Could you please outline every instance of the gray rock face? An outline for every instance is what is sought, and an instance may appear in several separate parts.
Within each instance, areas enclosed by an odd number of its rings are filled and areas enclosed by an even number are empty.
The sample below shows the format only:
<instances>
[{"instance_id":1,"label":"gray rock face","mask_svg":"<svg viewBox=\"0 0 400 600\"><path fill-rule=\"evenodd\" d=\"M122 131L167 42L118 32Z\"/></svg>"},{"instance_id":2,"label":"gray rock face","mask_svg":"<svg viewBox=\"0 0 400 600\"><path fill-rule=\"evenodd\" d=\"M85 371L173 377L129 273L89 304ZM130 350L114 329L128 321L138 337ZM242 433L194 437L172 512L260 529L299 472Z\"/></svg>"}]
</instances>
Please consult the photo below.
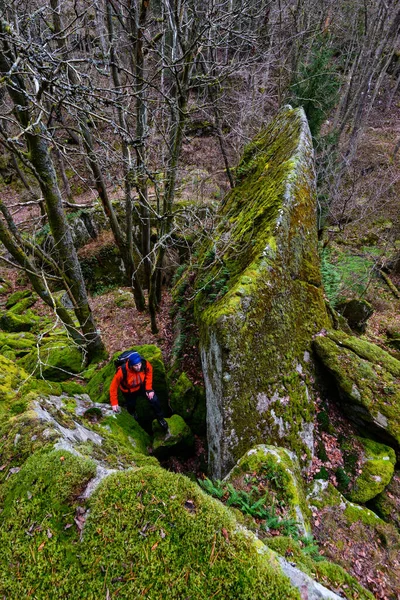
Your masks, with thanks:
<instances>
[{"instance_id":1,"label":"gray rock face","mask_svg":"<svg viewBox=\"0 0 400 600\"><path fill-rule=\"evenodd\" d=\"M312 336L328 323L321 288L317 246L315 183L311 137L303 110L285 107L264 133L246 148L243 159L237 169L239 181L223 204L212 242L200 258L203 268L196 285L200 291L195 299L195 312L200 328L201 355L206 389L209 463L213 477L221 478L247 450L259 443L274 443L292 448L299 456L313 453L313 413L309 378L312 368L309 351Z\"/></svg>"},{"instance_id":2,"label":"gray rock face","mask_svg":"<svg viewBox=\"0 0 400 600\"><path fill-rule=\"evenodd\" d=\"M344 598L336 594L320 584L291 564L282 557L278 557L279 562L285 575L289 578L292 584L297 587L303 600L318 600L322 599L333 600L339 600Z\"/></svg>"}]
</instances>

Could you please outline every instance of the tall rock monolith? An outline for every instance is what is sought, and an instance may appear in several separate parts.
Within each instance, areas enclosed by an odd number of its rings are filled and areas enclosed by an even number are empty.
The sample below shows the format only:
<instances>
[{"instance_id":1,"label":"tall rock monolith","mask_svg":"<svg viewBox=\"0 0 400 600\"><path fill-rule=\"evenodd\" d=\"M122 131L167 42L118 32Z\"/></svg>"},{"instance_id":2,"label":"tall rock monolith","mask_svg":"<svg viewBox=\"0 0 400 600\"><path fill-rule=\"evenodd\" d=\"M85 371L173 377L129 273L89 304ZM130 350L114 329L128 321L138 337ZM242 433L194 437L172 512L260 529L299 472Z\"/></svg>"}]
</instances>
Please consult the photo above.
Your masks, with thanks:
<instances>
[{"instance_id":1,"label":"tall rock monolith","mask_svg":"<svg viewBox=\"0 0 400 600\"><path fill-rule=\"evenodd\" d=\"M248 449L259 443L284 445L305 460L312 455L313 439L312 363L310 352L312 336L328 324L322 290L317 247L316 197L314 163L311 135L303 110L287 106L246 149L236 172L238 184L229 194L220 209L218 225L209 244L200 254L201 268L196 284L195 314L200 328L200 346L207 396L207 426L211 472L214 477L222 477Z\"/></svg>"}]
</instances>

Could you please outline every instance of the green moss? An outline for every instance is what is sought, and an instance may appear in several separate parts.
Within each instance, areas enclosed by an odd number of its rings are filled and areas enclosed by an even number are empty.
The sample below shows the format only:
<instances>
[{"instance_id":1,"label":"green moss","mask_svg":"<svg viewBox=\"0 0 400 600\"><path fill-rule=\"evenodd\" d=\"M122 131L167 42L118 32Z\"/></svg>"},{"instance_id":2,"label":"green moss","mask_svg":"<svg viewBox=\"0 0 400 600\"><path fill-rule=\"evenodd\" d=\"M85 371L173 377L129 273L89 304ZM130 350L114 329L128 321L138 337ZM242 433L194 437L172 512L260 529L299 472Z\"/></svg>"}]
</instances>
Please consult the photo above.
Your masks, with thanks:
<instances>
[{"instance_id":1,"label":"green moss","mask_svg":"<svg viewBox=\"0 0 400 600\"><path fill-rule=\"evenodd\" d=\"M28 332L14 333L8 332L10 333L2 332L0 330L0 345L2 355L3 353L3 348L6 346L13 349L18 357L26 354L35 347L36 343L36 336Z\"/></svg>"},{"instance_id":2,"label":"green moss","mask_svg":"<svg viewBox=\"0 0 400 600\"><path fill-rule=\"evenodd\" d=\"M47 598L50 589L55 590L51 597L61 597L53 586L62 573L67 574L71 566L71 562L75 560L73 549L79 538L79 533L74 521L76 514L76 500L89 480L94 476L96 469L92 461L58 451L49 452L44 449L28 459L19 472L12 475L0 489L0 504L2 508L0 515L0 539L1 545L0 562L1 593L10 598L28 597L33 589L36 597Z\"/></svg>"},{"instance_id":3,"label":"green moss","mask_svg":"<svg viewBox=\"0 0 400 600\"><path fill-rule=\"evenodd\" d=\"M52 338L44 344L40 346L39 350L35 350L21 359L21 365L30 373L51 381L62 381L71 377L71 374L76 374L81 372L83 368L83 358L81 350L67 338L61 335Z\"/></svg>"},{"instance_id":4,"label":"green moss","mask_svg":"<svg viewBox=\"0 0 400 600\"><path fill-rule=\"evenodd\" d=\"M12 313L14 315L20 315L18 316L24 315L29 308L35 304L37 300L37 296L30 295L13 304L11 308L9 308L8 313Z\"/></svg>"},{"instance_id":5,"label":"green moss","mask_svg":"<svg viewBox=\"0 0 400 600\"><path fill-rule=\"evenodd\" d=\"M0 316L0 326L4 331L11 332L22 332L31 331L35 329L38 324L40 320L31 310L27 310L25 314L21 315L15 314L10 311L2 312Z\"/></svg>"},{"instance_id":6,"label":"green moss","mask_svg":"<svg viewBox=\"0 0 400 600\"><path fill-rule=\"evenodd\" d=\"M21 291L17 291L10 295L7 299L6 305L6 309L9 309L22 300L27 298L32 297L32 292L29 290L19 290Z\"/></svg>"},{"instance_id":7,"label":"green moss","mask_svg":"<svg viewBox=\"0 0 400 600\"><path fill-rule=\"evenodd\" d=\"M273 558L259 554L254 541L235 531L235 521L225 508L204 495L197 486L184 477L170 474L155 467L109 477L91 500L91 510L85 529L85 547L81 557L83 572L91 569L93 594L98 593L106 586L111 594L118 588L123 597L130 597L134 589L138 598L144 589L149 599L169 598L176 599L193 595L199 599L212 597L245 599L270 598L278 599L299 597L298 592L291 587L273 566ZM223 527L229 538L229 544L220 531ZM98 559L93 570L93 551ZM127 583L121 589L121 579Z\"/></svg>"},{"instance_id":8,"label":"green moss","mask_svg":"<svg viewBox=\"0 0 400 600\"><path fill-rule=\"evenodd\" d=\"M0 356L0 414L8 409L12 402L17 399L17 394L23 381L28 378L28 374L12 361L1 355Z\"/></svg>"},{"instance_id":9,"label":"green moss","mask_svg":"<svg viewBox=\"0 0 400 600\"><path fill-rule=\"evenodd\" d=\"M398 381L398 377L400 373L400 362L373 344L338 331L328 331L326 336L319 336L314 341L314 346L319 357L330 372L334 375L340 391L340 397L344 409L350 418L356 419L358 423L362 421L381 427L400 444L400 422L399 418L400 396L400 387Z\"/></svg>"},{"instance_id":10,"label":"green moss","mask_svg":"<svg viewBox=\"0 0 400 600\"><path fill-rule=\"evenodd\" d=\"M348 503L343 513L343 515L349 525L357 522L361 522L365 525L376 526L382 522L380 518L376 514L370 510L364 507L354 504Z\"/></svg>"},{"instance_id":11,"label":"green moss","mask_svg":"<svg viewBox=\"0 0 400 600\"><path fill-rule=\"evenodd\" d=\"M154 437L153 444L153 451L156 456L167 456L172 450L174 454L182 452L189 452L193 449L194 441L193 435L189 427L181 417L175 414L166 420L168 425L168 433L166 434L155 419L153 422Z\"/></svg>"},{"instance_id":12,"label":"green moss","mask_svg":"<svg viewBox=\"0 0 400 600\"><path fill-rule=\"evenodd\" d=\"M206 401L204 388L199 386L195 386L184 371L179 376L177 380L171 388L170 397L170 404L172 412L181 416L188 424L195 433L204 434L206 429Z\"/></svg>"},{"instance_id":13,"label":"green moss","mask_svg":"<svg viewBox=\"0 0 400 600\"><path fill-rule=\"evenodd\" d=\"M388 485L393 475L396 462L396 456L394 450L387 446L365 438L358 438L364 449L364 459L362 467L362 472L356 479L353 487L347 497L353 502L360 503L364 503L370 500L382 492L384 488Z\"/></svg>"},{"instance_id":14,"label":"green moss","mask_svg":"<svg viewBox=\"0 0 400 600\"><path fill-rule=\"evenodd\" d=\"M101 423L102 431L102 435L107 435L107 429L110 434L109 437L109 443L116 443L133 454L131 455L140 454L148 455L148 449L151 444L150 436L143 430L137 422L128 412L124 410L117 415L103 419Z\"/></svg>"}]
</instances>

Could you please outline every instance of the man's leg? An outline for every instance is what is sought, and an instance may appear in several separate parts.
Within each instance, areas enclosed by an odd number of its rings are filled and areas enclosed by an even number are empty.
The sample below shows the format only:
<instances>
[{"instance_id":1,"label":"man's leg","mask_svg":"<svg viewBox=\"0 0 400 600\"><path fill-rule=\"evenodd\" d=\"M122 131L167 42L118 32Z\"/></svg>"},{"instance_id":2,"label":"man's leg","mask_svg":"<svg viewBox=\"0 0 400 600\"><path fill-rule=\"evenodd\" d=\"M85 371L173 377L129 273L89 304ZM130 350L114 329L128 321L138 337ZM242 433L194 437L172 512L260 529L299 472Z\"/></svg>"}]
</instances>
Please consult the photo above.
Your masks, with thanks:
<instances>
[{"instance_id":1,"label":"man's leg","mask_svg":"<svg viewBox=\"0 0 400 600\"><path fill-rule=\"evenodd\" d=\"M160 425L164 431L168 431L168 425L164 418L164 415L158 398L156 394L154 393L152 398L150 399L146 392L146 398L147 398Z\"/></svg>"},{"instance_id":2,"label":"man's leg","mask_svg":"<svg viewBox=\"0 0 400 600\"><path fill-rule=\"evenodd\" d=\"M122 392L123 395L125 399L126 405L126 407L130 415L131 414L137 421L136 405L136 401L138 394L139 393L131 392Z\"/></svg>"}]
</instances>

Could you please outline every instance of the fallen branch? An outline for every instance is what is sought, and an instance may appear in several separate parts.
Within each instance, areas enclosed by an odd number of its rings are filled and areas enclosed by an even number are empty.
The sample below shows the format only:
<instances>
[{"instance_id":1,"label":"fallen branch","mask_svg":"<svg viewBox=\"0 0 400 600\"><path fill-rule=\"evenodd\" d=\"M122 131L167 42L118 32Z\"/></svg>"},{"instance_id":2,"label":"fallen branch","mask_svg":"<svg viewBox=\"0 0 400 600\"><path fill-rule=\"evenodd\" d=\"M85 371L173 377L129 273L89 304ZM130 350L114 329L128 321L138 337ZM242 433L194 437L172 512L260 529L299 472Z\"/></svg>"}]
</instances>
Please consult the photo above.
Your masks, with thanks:
<instances>
[{"instance_id":1,"label":"fallen branch","mask_svg":"<svg viewBox=\"0 0 400 600\"><path fill-rule=\"evenodd\" d=\"M400 299L400 292L388 276L388 275L381 270L379 272L381 276L384 280L396 298Z\"/></svg>"}]
</instances>

